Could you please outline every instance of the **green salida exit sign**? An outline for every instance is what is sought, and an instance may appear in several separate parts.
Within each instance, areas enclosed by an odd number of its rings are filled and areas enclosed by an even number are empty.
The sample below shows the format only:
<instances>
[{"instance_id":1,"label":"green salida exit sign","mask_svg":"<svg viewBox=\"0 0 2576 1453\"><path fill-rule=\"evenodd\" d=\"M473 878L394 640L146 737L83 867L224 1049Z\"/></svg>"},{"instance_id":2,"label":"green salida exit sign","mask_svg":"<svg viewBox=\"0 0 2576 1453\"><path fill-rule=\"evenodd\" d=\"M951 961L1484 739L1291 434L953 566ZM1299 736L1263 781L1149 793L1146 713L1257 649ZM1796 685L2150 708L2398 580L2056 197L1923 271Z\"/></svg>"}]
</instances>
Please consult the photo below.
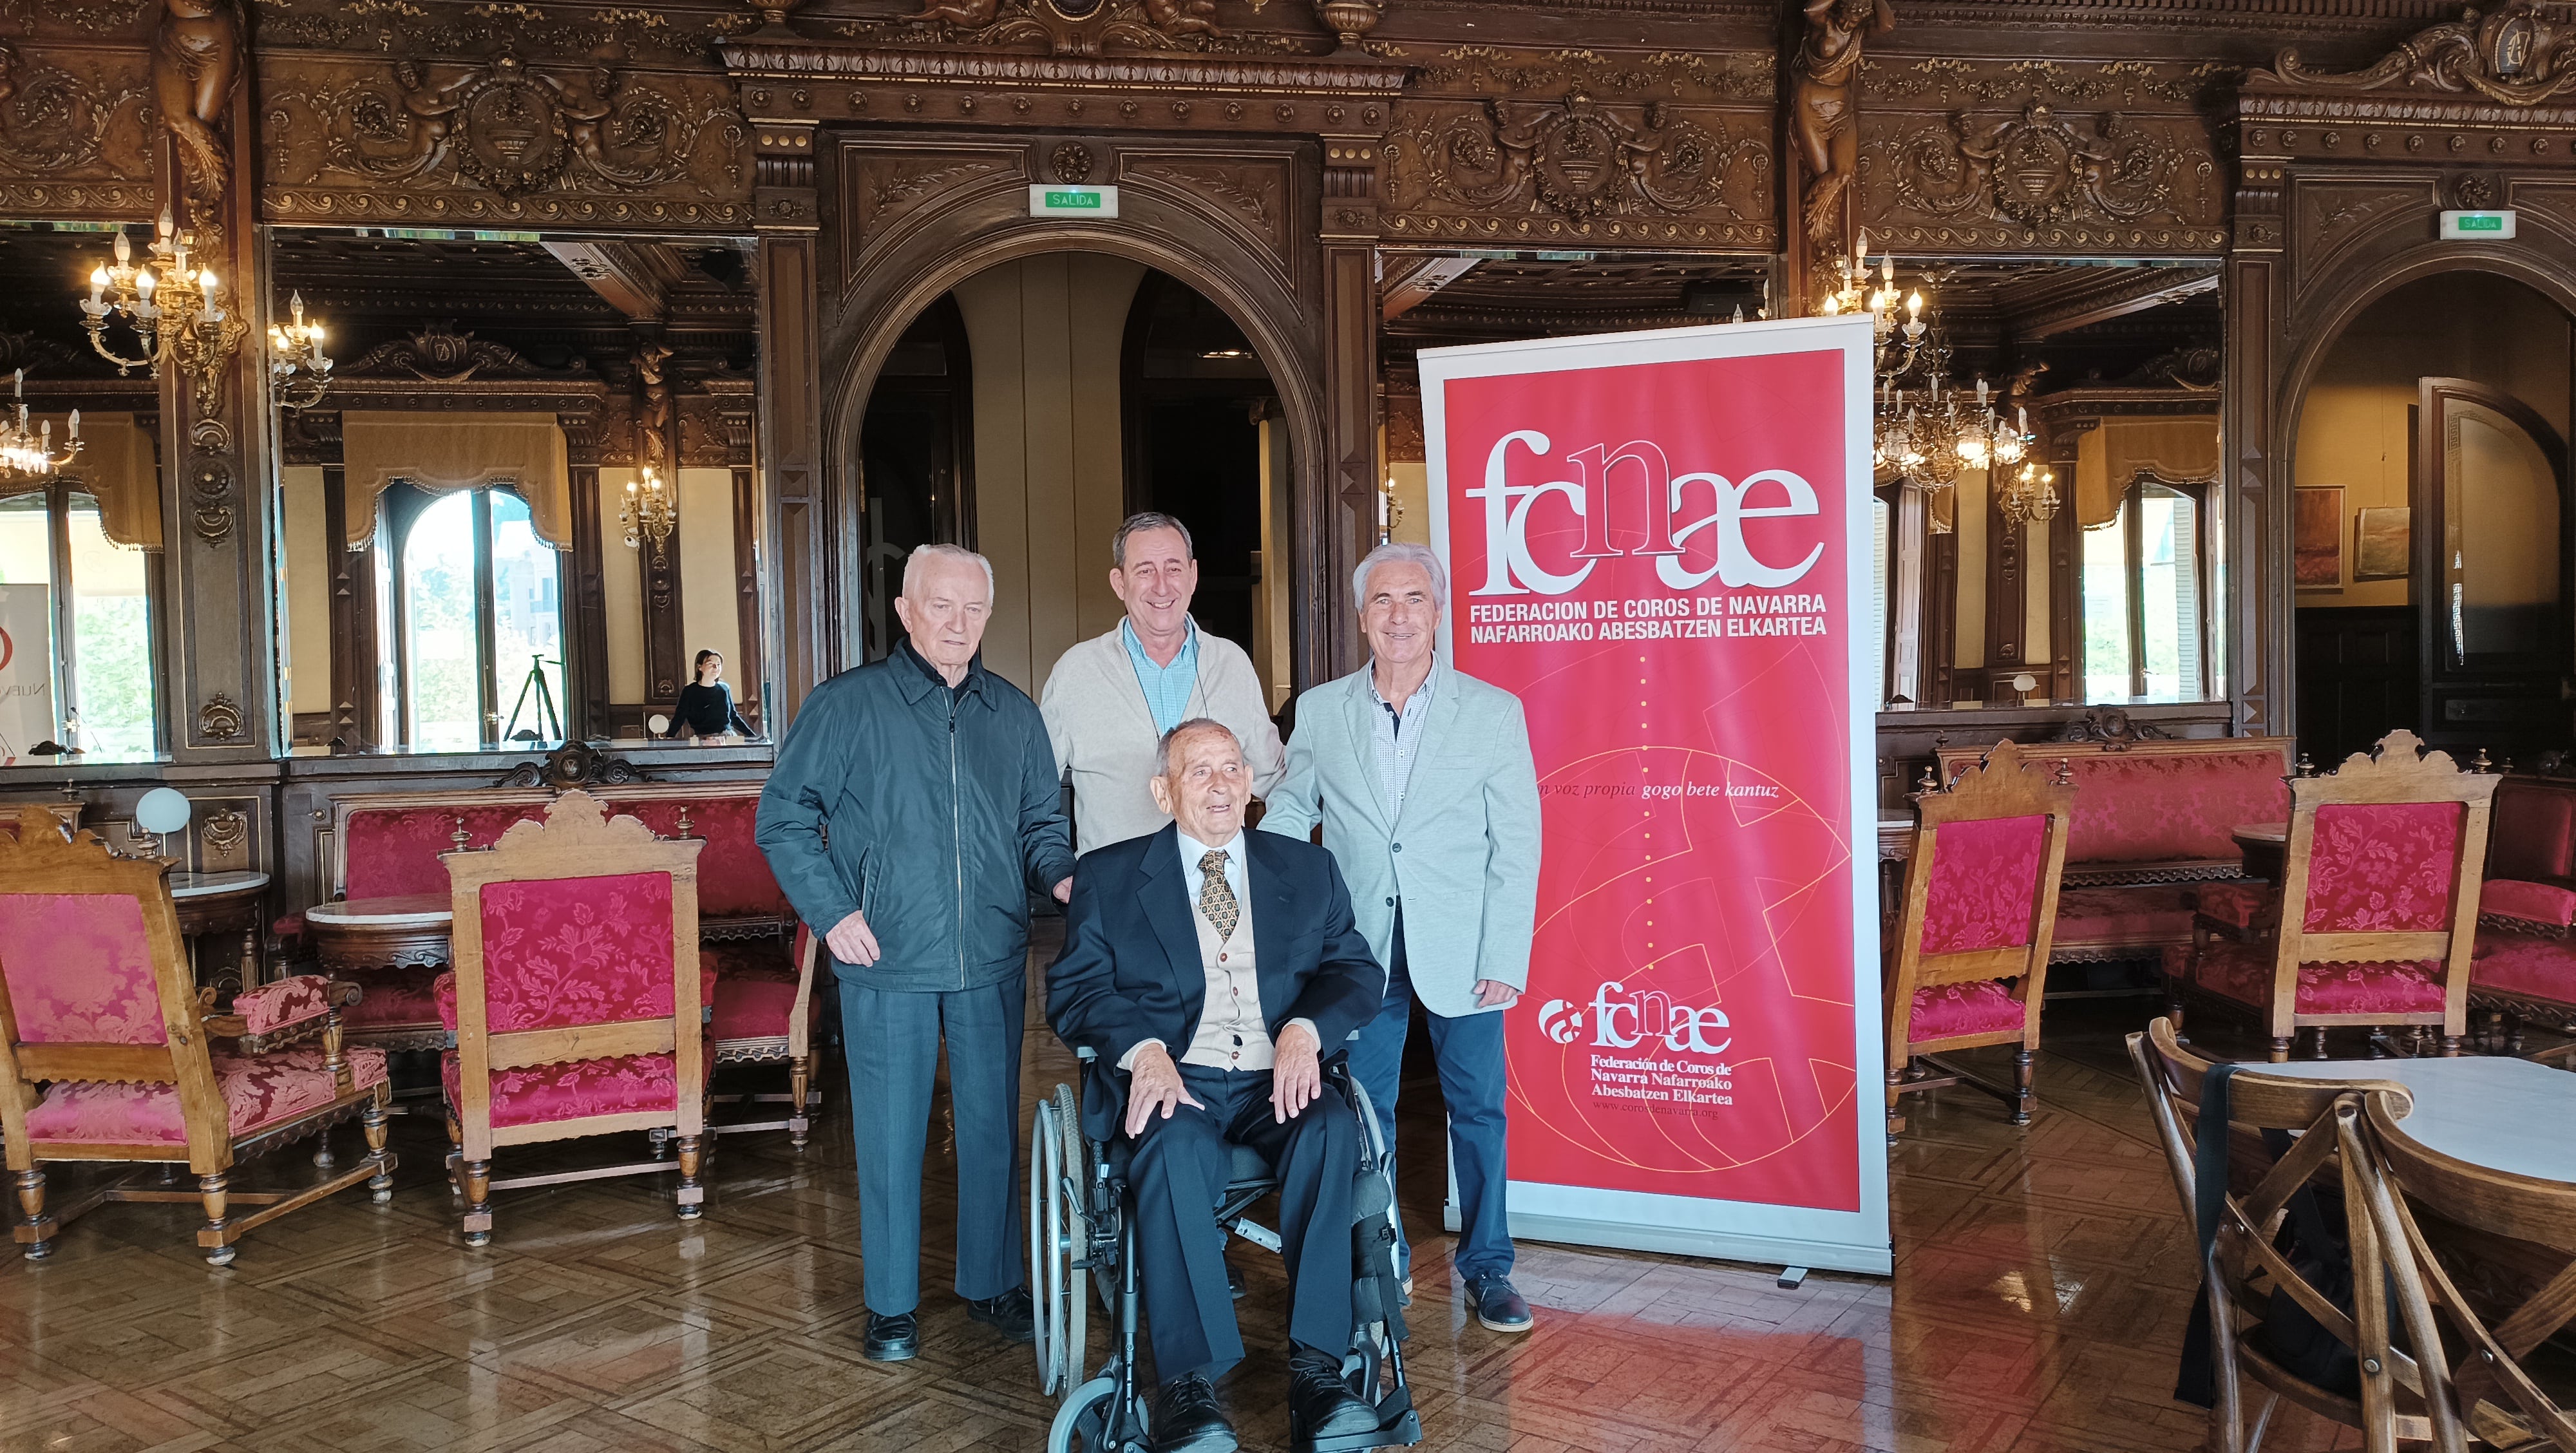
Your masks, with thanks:
<instances>
[{"instance_id":1,"label":"green salida exit sign","mask_svg":"<svg viewBox=\"0 0 2576 1453\"><path fill-rule=\"evenodd\" d=\"M2511 210L2445 210L2440 215L2440 236L2442 240L2490 240L2513 239L2516 234L2516 213Z\"/></svg>"},{"instance_id":2,"label":"green salida exit sign","mask_svg":"<svg viewBox=\"0 0 2576 1453\"><path fill-rule=\"evenodd\" d=\"M1116 218L1118 214L1118 188L1114 186L1030 185L1029 190L1029 216L1036 217Z\"/></svg>"}]
</instances>

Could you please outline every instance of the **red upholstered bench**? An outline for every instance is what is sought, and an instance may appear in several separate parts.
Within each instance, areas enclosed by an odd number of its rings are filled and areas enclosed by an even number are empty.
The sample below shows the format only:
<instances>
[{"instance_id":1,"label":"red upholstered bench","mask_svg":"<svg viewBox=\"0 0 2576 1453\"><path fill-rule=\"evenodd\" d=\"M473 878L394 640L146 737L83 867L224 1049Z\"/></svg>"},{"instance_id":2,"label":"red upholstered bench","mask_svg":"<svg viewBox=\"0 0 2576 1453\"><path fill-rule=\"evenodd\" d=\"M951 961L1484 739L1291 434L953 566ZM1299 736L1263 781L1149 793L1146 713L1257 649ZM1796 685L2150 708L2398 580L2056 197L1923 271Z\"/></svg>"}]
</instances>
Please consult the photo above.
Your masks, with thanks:
<instances>
[{"instance_id":1,"label":"red upholstered bench","mask_svg":"<svg viewBox=\"0 0 2576 1453\"><path fill-rule=\"evenodd\" d=\"M2293 740L2282 736L2207 739L2024 744L2026 759L2063 763L2077 791L2051 955L2052 964L2160 959L2168 946L2188 946L2202 887L2243 878L2242 857L2231 831L2241 823L2286 821L2290 808L2285 780L2291 769ZM1938 751L1944 779L1953 779L1985 749L1954 747Z\"/></svg>"},{"instance_id":2,"label":"red upholstered bench","mask_svg":"<svg viewBox=\"0 0 2576 1453\"><path fill-rule=\"evenodd\" d=\"M790 1062L797 1093L758 1098L792 1100L793 1112L781 1121L710 1126L718 1131L785 1127L800 1147L807 1133L812 971L796 951L795 916L754 839L760 782L705 784L633 784L587 788L615 813L638 817L660 837L695 837L708 842L697 867L702 968L712 982L710 1046L714 1063ZM335 800L332 838L326 849L334 901L449 894L443 853L491 846L513 823L542 818L556 794L543 788L496 788L449 792L352 795ZM340 964L338 972L367 990L346 1016L350 1040L405 1048L445 1042L432 985L444 964Z\"/></svg>"},{"instance_id":3,"label":"red upholstered bench","mask_svg":"<svg viewBox=\"0 0 2576 1453\"><path fill-rule=\"evenodd\" d=\"M2486 1015L2488 1036L2505 1052L2521 1054L2524 1023L2535 1020L2563 1034L2576 1035L2576 780L2508 775L2498 785L2492 812L2486 874L2481 893L2478 938L2470 981L2470 1006Z\"/></svg>"}]
</instances>

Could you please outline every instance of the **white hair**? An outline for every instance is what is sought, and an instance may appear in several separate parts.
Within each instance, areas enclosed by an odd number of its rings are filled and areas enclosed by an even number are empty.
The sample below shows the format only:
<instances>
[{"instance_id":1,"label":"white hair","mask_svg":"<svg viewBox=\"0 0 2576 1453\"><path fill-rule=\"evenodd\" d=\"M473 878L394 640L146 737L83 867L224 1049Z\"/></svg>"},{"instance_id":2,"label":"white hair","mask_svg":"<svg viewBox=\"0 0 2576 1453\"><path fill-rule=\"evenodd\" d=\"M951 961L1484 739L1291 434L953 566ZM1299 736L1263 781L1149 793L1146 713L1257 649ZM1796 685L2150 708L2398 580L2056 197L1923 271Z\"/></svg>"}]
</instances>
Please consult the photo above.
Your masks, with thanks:
<instances>
[{"instance_id":1,"label":"white hair","mask_svg":"<svg viewBox=\"0 0 2576 1453\"><path fill-rule=\"evenodd\" d=\"M1241 740L1230 727L1212 718L1198 717L1182 721L1163 734L1158 745L1161 775L1169 777L1174 773L1173 751L1185 738L1206 733L1222 734L1241 757L1242 749Z\"/></svg>"},{"instance_id":2,"label":"white hair","mask_svg":"<svg viewBox=\"0 0 2576 1453\"><path fill-rule=\"evenodd\" d=\"M931 559L970 560L982 568L988 588L987 605L993 604L997 597L993 569L988 559L980 554L954 544L934 543L917 546L907 558L902 583L902 594L907 597L913 596L916 579L925 561Z\"/></svg>"},{"instance_id":3,"label":"white hair","mask_svg":"<svg viewBox=\"0 0 2576 1453\"><path fill-rule=\"evenodd\" d=\"M1383 565L1397 563L1409 563L1421 567L1429 577L1435 604L1445 606L1448 586L1445 571L1436 553L1427 546L1408 543L1385 543L1376 547L1359 564L1351 577L1355 610L1365 610L1368 581L1374 570Z\"/></svg>"}]
</instances>

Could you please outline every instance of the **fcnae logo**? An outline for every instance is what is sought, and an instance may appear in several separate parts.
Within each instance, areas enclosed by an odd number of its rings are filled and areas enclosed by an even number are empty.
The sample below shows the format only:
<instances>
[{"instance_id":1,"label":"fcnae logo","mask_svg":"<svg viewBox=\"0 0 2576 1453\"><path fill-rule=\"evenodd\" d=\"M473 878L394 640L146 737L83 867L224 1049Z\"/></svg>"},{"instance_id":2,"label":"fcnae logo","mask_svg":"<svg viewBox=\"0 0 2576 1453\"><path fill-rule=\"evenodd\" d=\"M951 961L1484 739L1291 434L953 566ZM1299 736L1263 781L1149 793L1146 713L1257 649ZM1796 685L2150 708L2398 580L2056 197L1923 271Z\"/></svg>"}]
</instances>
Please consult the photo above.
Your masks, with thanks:
<instances>
[{"instance_id":1,"label":"fcnae logo","mask_svg":"<svg viewBox=\"0 0 2576 1453\"><path fill-rule=\"evenodd\" d=\"M1730 1021L1722 1009L1675 1004L1662 990L1628 994L1620 981L1608 981L1598 985L1590 1009L1594 1047L1626 1049L1652 1038L1676 1053L1722 1054L1732 1043L1731 1037L1709 1042L1708 1031L1730 1029ZM1580 1036L1587 1011L1564 999L1550 999L1539 1009L1538 1028L1553 1044L1570 1045Z\"/></svg>"},{"instance_id":2,"label":"fcnae logo","mask_svg":"<svg viewBox=\"0 0 2576 1453\"><path fill-rule=\"evenodd\" d=\"M1483 500L1487 577L1474 596L1562 595L1582 585L1600 559L1628 556L1654 557L1659 578L1671 590L1693 590L1715 577L1726 587L1782 588L1802 579L1825 552L1819 542L1795 565L1772 566L1756 556L1744 536L1747 519L1816 516L1819 512L1816 491L1803 477L1783 469L1762 470L1737 483L1705 470L1675 475L1659 445L1634 439L1614 450L1600 443L1564 456L1576 467L1577 479L1518 485L1508 481L1508 455L1516 443L1545 458L1553 447L1545 434L1525 429L1504 434L1488 453L1482 486L1465 491L1468 498ZM1570 554L1577 567L1558 572L1541 565L1531 554L1528 539L1531 509L1548 497L1558 497L1583 525L1582 543ZM1613 471L1625 462L1641 477L1639 518L1631 522L1645 531L1645 542L1627 550L1611 544ZM1682 560L1694 537L1714 529L1714 561L1707 569L1689 569ZM1706 488L1709 512L1687 520L1680 518L1692 487ZM1757 505L1747 503L1758 485L1777 485L1782 501Z\"/></svg>"}]
</instances>

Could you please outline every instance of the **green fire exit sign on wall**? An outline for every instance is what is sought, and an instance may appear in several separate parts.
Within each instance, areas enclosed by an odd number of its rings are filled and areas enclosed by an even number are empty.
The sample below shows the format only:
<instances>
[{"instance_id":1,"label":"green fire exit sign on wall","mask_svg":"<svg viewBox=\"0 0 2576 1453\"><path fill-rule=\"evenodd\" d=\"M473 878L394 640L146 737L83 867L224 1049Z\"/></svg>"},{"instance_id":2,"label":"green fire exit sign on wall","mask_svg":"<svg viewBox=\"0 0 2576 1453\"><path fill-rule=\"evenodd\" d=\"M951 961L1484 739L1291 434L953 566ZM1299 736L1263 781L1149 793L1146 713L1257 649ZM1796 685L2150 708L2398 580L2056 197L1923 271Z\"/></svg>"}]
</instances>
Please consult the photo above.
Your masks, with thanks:
<instances>
[{"instance_id":1,"label":"green fire exit sign on wall","mask_svg":"<svg viewBox=\"0 0 2576 1453\"><path fill-rule=\"evenodd\" d=\"M2513 239L2516 234L2516 213L2511 210L2445 210L2440 215L2440 236L2442 240L2474 240Z\"/></svg>"},{"instance_id":2,"label":"green fire exit sign on wall","mask_svg":"<svg viewBox=\"0 0 2576 1453\"><path fill-rule=\"evenodd\" d=\"M1029 190L1029 215L1033 217L1117 218L1118 214L1118 188L1114 186L1030 185Z\"/></svg>"}]
</instances>

